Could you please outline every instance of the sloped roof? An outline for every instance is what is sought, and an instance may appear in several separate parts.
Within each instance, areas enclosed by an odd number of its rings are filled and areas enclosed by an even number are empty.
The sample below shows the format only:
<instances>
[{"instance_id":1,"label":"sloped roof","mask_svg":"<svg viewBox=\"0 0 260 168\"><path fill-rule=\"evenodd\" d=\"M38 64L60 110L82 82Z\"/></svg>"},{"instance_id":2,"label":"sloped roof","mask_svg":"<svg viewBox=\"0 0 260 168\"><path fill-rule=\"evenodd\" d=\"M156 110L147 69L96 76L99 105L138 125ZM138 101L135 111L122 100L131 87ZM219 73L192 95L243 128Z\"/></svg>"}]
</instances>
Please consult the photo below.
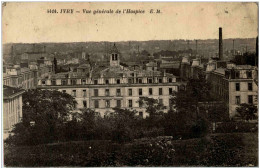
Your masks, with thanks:
<instances>
[{"instance_id":1,"label":"sloped roof","mask_svg":"<svg viewBox=\"0 0 260 168\"><path fill-rule=\"evenodd\" d=\"M119 53L119 52L115 44L115 42L112 48L111 47L110 53Z\"/></svg>"}]
</instances>

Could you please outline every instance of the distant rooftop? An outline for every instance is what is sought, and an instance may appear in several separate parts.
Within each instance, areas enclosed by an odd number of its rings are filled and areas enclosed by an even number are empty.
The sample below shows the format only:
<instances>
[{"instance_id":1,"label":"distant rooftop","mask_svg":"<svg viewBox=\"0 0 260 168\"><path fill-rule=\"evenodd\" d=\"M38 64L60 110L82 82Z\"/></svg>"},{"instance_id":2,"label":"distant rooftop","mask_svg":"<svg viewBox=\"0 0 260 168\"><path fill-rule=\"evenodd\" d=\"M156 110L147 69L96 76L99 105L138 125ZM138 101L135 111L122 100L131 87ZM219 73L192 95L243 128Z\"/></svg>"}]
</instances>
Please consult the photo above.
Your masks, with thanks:
<instances>
[{"instance_id":1,"label":"distant rooftop","mask_svg":"<svg viewBox=\"0 0 260 168\"><path fill-rule=\"evenodd\" d=\"M3 95L4 99L8 99L13 97L14 96L18 94L18 95L23 93L25 91L22 89L16 88L4 85L3 86Z\"/></svg>"}]
</instances>

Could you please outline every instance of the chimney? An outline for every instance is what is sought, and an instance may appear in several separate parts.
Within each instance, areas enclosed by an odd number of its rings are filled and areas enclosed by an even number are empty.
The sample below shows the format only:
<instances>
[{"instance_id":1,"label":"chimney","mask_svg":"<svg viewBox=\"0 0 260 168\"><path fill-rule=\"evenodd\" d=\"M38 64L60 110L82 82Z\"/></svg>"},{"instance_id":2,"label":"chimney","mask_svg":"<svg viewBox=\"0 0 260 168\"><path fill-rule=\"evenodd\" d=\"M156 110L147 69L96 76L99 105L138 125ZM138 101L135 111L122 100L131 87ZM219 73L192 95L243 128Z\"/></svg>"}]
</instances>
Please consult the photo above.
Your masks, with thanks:
<instances>
[{"instance_id":1,"label":"chimney","mask_svg":"<svg viewBox=\"0 0 260 168\"><path fill-rule=\"evenodd\" d=\"M46 46L44 46L44 53L46 53Z\"/></svg>"},{"instance_id":2,"label":"chimney","mask_svg":"<svg viewBox=\"0 0 260 168\"><path fill-rule=\"evenodd\" d=\"M196 40L196 56L198 53L197 46L198 40Z\"/></svg>"},{"instance_id":3,"label":"chimney","mask_svg":"<svg viewBox=\"0 0 260 168\"><path fill-rule=\"evenodd\" d=\"M222 34L222 29L220 26L219 31L219 59L222 60L223 60L223 47Z\"/></svg>"},{"instance_id":4,"label":"chimney","mask_svg":"<svg viewBox=\"0 0 260 168\"><path fill-rule=\"evenodd\" d=\"M258 37L257 35L256 42L256 50L255 63L255 67L257 65L256 62L257 64L258 54Z\"/></svg>"},{"instance_id":5,"label":"chimney","mask_svg":"<svg viewBox=\"0 0 260 168\"><path fill-rule=\"evenodd\" d=\"M235 47L234 46L235 40L233 40L233 57L235 54Z\"/></svg>"}]
</instances>

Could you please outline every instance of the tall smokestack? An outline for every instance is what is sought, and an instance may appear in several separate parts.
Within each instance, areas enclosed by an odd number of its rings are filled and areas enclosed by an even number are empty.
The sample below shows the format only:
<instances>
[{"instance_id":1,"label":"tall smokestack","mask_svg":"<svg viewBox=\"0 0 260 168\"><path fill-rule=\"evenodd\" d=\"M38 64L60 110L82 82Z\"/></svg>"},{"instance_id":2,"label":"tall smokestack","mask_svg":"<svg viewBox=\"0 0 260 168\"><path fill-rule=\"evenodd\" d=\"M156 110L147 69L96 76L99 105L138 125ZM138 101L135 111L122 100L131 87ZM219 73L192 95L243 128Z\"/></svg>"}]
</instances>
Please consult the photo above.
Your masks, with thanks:
<instances>
[{"instance_id":1,"label":"tall smokestack","mask_svg":"<svg viewBox=\"0 0 260 168\"><path fill-rule=\"evenodd\" d=\"M219 59L222 60L223 60L223 47L222 34L222 29L220 26L219 31Z\"/></svg>"},{"instance_id":2,"label":"tall smokestack","mask_svg":"<svg viewBox=\"0 0 260 168\"><path fill-rule=\"evenodd\" d=\"M196 40L196 55L198 54L197 43L198 45L198 40Z\"/></svg>"},{"instance_id":3,"label":"tall smokestack","mask_svg":"<svg viewBox=\"0 0 260 168\"><path fill-rule=\"evenodd\" d=\"M233 40L233 57L235 54L235 40Z\"/></svg>"}]
</instances>

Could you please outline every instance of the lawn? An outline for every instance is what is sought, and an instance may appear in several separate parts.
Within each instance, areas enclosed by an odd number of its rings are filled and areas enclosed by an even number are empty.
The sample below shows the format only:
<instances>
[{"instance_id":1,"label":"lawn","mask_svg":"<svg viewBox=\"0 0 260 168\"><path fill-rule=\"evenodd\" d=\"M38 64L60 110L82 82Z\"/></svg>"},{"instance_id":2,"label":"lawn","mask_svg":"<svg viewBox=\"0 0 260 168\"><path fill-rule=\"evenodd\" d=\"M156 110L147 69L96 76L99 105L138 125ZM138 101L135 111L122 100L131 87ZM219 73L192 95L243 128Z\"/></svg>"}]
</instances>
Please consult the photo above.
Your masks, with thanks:
<instances>
[{"instance_id":1,"label":"lawn","mask_svg":"<svg viewBox=\"0 0 260 168\"><path fill-rule=\"evenodd\" d=\"M250 166L248 165L257 166L258 162L258 133L227 133L225 134L213 134L207 137L200 139L174 140L170 137L162 137L147 139L139 139L129 143L120 144L109 141L86 141L68 142L42 145L25 147L6 147L4 150L4 162L5 166L21 166L25 167L40 166L80 166L84 167L91 166Z\"/></svg>"}]
</instances>

